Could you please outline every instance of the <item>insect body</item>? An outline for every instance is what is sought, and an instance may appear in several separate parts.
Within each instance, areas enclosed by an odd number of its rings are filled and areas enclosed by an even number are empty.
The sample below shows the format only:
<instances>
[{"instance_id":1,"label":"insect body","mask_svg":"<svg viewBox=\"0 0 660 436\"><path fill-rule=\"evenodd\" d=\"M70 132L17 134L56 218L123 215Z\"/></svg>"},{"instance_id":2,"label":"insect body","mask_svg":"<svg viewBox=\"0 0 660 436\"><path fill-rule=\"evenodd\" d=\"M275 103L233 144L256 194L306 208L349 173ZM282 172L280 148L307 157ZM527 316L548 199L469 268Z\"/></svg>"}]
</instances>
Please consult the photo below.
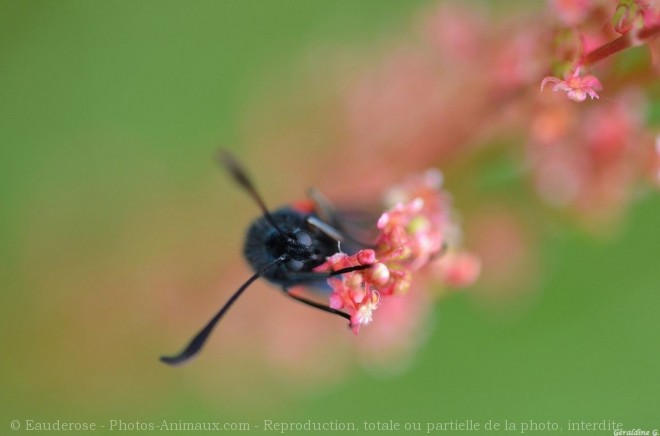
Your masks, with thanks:
<instances>
[{"instance_id":1,"label":"insect body","mask_svg":"<svg viewBox=\"0 0 660 436\"><path fill-rule=\"evenodd\" d=\"M244 256L255 271L258 271L274 260L284 255L287 260L265 271L262 277L277 285L290 286L301 284L310 284L310 280L319 278L308 274L312 272L313 268L321 264L330 256L338 251L338 242L316 228L309 224L309 219L316 216L288 207L284 207L273 212L271 216L283 233L279 232L263 217L256 220L248 230L244 250Z\"/></svg>"},{"instance_id":2,"label":"insect body","mask_svg":"<svg viewBox=\"0 0 660 436\"><path fill-rule=\"evenodd\" d=\"M218 312L178 355L161 357L161 361L170 365L177 365L186 362L200 351L216 325L242 293L257 279L261 277L281 287L284 294L302 303L320 310L350 319L348 314L304 297L290 293L289 287L303 285L314 287L323 287L328 277L366 268L370 265L362 265L329 272L315 272L314 268L325 262L326 258L340 251L340 242L342 251L352 253L364 247L341 230L342 226L338 215L325 199L316 191L311 191L312 199L319 209L307 211L293 207L285 207L269 212L247 175L236 161L227 152L220 152L219 161L255 201L262 211L262 216L255 221L248 230L244 247L244 255L255 272L230 298Z\"/></svg>"}]
</instances>

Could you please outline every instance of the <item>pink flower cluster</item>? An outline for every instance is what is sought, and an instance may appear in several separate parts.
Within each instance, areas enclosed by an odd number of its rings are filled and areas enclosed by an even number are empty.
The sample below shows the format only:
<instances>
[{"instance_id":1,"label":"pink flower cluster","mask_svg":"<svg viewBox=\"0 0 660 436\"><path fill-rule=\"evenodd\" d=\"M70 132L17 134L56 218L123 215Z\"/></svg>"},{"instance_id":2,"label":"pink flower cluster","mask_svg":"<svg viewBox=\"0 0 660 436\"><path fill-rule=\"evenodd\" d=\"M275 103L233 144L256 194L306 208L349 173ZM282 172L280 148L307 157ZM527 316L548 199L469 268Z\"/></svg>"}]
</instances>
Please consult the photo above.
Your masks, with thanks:
<instances>
[{"instance_id":1,"label":"pink flower cluster","mask_svg":"<svg viewBox=\"0 0 660 436\"><path fill-rule=\"evenodd\" d=\"M599 99L598 92L603 89L600 80L594 76L589 74L582 76L579 71L628 48L650 43L653 55L657 55L652 39L660 33L660 7L649 0L619 0L615 2L608 2L593 0L552 0L550 4L563 29L555 37L554 59L556 71L564 71L564 80L551 76L546 77L542 80L541 91L547 83L554 83L553 91L564 91L571 100L582 103L588 95L592 99ZM611 26L602 26L603 17L611 17Z\"/></svg>"},{"instance_id":2,"label":"pink flower cluster","mask_svg":"<svg viewBox=\"0 0 660 436\"><path fill-rule=\"evenodd\" d=\"M607 101L574 112L565 106L571 105L562 99L548 101L539 106L533 118L527 157L534 176L534 185L542 200L553 207L569 209L575 212L590 226L604 224L618 217L630 200L630 194L645 171L643 163L652 143L652 136L643 129L645 104L642 96L631 90L620 95L616 101Z\"/></svg>"},{"instance_id":3,"label":"pink flower cluster","mask_svg":"<svg viewBox=\"0 0 660 436\"><path fill-rule=\"evenodd\" d=\"M537 256L546 230L573 220L591 232L612 231L633 202L652 187L660 188L660 141L657 102L660 95L657 78L660 56L660 0L548 0L544 2L502 3L496 8L484 8L485 3L449 1L424 6L413 21L413 29L401 38L391 37L375 55L362 54L339 77L325 66L333 63L332 57L323 56L323 71L308 92L329 103L287 119L275 118L269 136L261 139L261 152L279 160L282 155L273 144L291 147L291 132L295 132L300 170L290 177L306 177L300 184L319 183L330 196L346 204L364 204L407 174L429 166L444 169L463 215L458 227L449 197L442 188L442 176L437 170L417 175L387 193L375 246L353 256L341 254L332 257L320 268L327 271L370 264L368 268L332 278L331 305L350 314L354 331L374 317L378 320L353 343L361 362L385 360L412 352L424 338L425 321L432 316L429 306L450 287L469 285L478 276L480 285L470 290L478 298L504 305L523 294L535 291L542 267ZM322 136L332 147L313 149L314 159L305 159L308 143L317 143ZM425 280L436 279L449 286L424 289ZM335 83L341 90L327 97L327 83ZM259 121L272 119L273 108L267 107ZM462 229L471 252L462 251ZM327 168L342 168L341 177ZM295 361L297 376L301 362Z\"/></svg>"},{"instance_id":4,"label":"pink flower cluster","mask_svg":"<svg viewBox=\"0 0 660 436\"><path fill-rule=\"evenodd\" d=\"M337 135L341 146L334 147L328 157L336 165L349 161L353 163L341 179L329 173L327 183L337 188L335 196L372 198L377 189L430 162L450 174L458 189L453 191L464 206L466 235L484 263L481 282L487 287L499 282L504 293L516 283L500 277L505 273L522 276L520 288L530 288L526 274L534 271L533 248L538 241L538 222L532 216L549 216L544 205L560 210L589 230L601 232L612 228L630 205L640 184L651 182L660 188L660 154L653 141L657 129L649 124L648 103L658 93L657 74L651 62L660 45L659 2L635 0L550 0L544 5L530 2L528 10L505 10L499 16L472 4L445 2L421 11L420 37L398 41L375 62L370 62L348 87L337 114L327 115L327 120L346 119L346 124L329 126L327 136ZM469 282L479 264L474 258L450 249L427 269L430 273L450 283ZM509 224L507 238L487 219L491 212ZM354 182L368 170L372 175L356 194ZM408 205L418 194L390 202ZM514 244L521 251L514 255L495 255L508 252ZM557 92L539 92L539 85ZM482 185L494 190L486 196Z\"/></svg>"},{"instance_id":5,"label":"pink flower cluster","mask_svg":"<svg viewBox=\"0 0 660 436\"><path fill-rule=\"evenodd\" d=\"M359 327L372 321L374 311L378 306L381 299L389 296L406 294L410 288L414 274L437 260L441 261L450 244L454 245L451 236L456 224L451 220L449 198L440 188L441 176L439 172L430 170L424 176L411 178L408 183L392 190L389 197L398 201L377 220L378 235L375 242L375 249L363 249L353 255L338 253L327 259L316 271L335 271L346 268L360 266L365 268L329 278L328 282L333 291L330 297L330 306L335 309L344 309L351 315L351 328L357 334ZM479 275L479 263L475 256L464 254L458 255L452 254L448 261L436 266L445 274L440 274L450 285L470 285Z\"/></svg>"}]
</instances>

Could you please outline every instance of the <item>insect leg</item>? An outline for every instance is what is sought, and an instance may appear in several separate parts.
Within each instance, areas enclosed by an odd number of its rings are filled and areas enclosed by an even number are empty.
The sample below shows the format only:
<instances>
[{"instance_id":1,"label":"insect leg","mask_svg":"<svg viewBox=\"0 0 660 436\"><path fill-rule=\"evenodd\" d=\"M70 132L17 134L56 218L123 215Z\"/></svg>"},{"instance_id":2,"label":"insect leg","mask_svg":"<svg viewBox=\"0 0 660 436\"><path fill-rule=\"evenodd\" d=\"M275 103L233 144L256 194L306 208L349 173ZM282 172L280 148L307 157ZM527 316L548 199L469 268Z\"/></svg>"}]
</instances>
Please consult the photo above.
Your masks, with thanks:
<instances>
[{"instance_id":1,"label":"insect leg","mask_svg":"<svg viewBox=\"0 0 660 436\"><path fill-rule=\"evenodd\" d=\"M348 267L333 271L321 272L307 272L289 273L287 284L291 285L298 284L305 285L310 285L310 283L323 280L335 276L345 274L351 272L364 270L370 268L371 264L365 265L357 265Z\"/></svg>"},{"instance_id":2,"label":"insect leg","mask_svg":"<svg viewBox=\"0 0 660 436\"><path fill-rule=\"evenodd\" d=\"M346 313L309 299L292 294L287 287L283 287L282 290L284 294L300 302L309 306L329 313L338 315L350 321L351 317Z\"/></svg>"}]
</instances>

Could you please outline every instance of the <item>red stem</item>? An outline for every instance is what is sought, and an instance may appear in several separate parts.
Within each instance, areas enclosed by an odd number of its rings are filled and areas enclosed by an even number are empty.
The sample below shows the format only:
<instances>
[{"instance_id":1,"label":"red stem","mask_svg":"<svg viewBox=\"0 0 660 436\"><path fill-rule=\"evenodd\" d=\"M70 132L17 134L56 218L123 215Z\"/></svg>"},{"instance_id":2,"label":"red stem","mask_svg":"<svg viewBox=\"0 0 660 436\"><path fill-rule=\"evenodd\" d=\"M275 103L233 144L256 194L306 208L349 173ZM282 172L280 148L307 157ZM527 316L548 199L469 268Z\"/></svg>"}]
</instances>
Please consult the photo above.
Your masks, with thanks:
<instances>
[{"instance_id":1,"label":"red stem","mask_svg":"<svg viewBox=\"0 0 660 436\"><path fill-rule=\"evenodd\" d=\"M593 50L584 56L581 64L585 65L593 64L610 56L620 51L622 51L632 46L630 35L627 33L614 40L607 43Z\"/></svg>"},{"instance_id":2,"label":"red stem","mask_svg":"<svg viewBox=\"0 0 660 436\"><path fill-rule=\"evenodd\" d=\"M655 25L642 29L638 34L638 39L642 41L649 39L659 34L660 32L660 24L655 24Z\"/></svg>"},{"instance_id":3,"label":"red stem","mask_svg":"<svg viewBox=\"0 0 660 436\"><path fill-rule=\"evenodd\" d=\"M644 42L660 34L660 23L652 26L644 28L638 32L634 40L631 36L631 31L593 50L584 56L581 63L583 65L593 64L626 49L639 44ZM634 44L636 41L638 44Z\"/></svg>"}]
</instances>

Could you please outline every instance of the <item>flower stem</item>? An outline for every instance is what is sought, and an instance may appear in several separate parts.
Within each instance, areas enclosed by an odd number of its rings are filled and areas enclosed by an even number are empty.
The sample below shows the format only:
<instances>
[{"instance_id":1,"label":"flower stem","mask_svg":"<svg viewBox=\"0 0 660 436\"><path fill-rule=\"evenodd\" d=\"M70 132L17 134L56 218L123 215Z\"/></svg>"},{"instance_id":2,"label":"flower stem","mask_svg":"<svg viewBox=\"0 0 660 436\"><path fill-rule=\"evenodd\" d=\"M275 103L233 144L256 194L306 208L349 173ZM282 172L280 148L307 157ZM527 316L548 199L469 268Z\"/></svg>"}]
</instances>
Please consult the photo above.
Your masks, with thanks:
<instances>
[{"instance_id":1,"label":"flower stem","mask_svg":"<svg viewBox=\"0 0 660 436\"><path fill-rule=\"evenodd\" d=\"M588 65L593 64L617 53L633 46L641 44L654 37L660 34L660 23L652 26L644 28L637 33L636 38L630 37L633 32L629 32L593 50L585 55L581 63L583 65Z\"/></svg>"}]
</instances>

